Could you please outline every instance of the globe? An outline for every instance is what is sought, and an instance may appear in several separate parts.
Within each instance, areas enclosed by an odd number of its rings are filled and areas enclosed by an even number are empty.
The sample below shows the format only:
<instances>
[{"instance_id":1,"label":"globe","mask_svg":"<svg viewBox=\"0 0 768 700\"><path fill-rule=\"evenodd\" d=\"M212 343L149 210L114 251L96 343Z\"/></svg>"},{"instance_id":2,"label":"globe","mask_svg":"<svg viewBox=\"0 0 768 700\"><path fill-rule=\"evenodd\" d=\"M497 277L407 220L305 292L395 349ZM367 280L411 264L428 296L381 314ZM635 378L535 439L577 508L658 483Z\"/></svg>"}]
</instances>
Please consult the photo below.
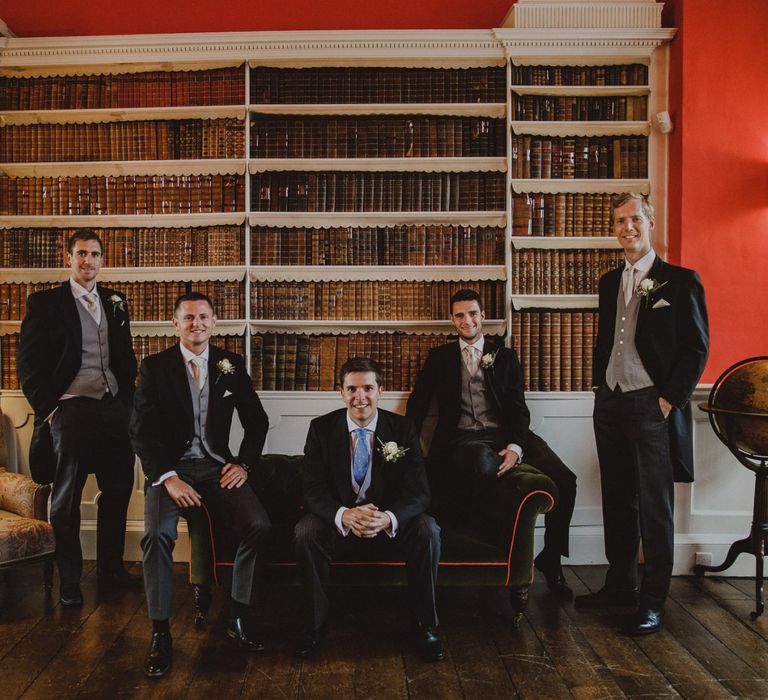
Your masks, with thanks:
<instances>
[{"instance_id":1,"label":"globe","mask_svg":"<svg viewBox=\"0 0 768 700\"><path fill-rule=\"evenodd\" d=\"M768 357L755 357L736 363L722 374L711 390L708 403L700 407L709 413L714 430L725 444L747 457L755 459L768 459Z\"/></svg>"}]
</instances>

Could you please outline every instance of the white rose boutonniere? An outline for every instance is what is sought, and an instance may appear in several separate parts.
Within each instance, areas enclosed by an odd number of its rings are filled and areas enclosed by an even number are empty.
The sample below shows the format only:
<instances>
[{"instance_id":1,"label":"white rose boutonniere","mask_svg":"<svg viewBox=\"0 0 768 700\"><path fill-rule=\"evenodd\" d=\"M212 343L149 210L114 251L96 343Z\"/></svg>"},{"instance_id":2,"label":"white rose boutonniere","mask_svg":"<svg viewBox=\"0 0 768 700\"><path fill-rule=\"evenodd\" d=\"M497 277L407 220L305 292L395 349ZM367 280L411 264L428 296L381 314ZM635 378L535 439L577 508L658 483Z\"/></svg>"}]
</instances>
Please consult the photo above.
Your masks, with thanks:
<instances>
[{"instance_id":1,"label":"white rose boutonniere","mask_svg":"<svg viewBox=\"0 0 768 700\"><path fill-rule=\"evenodd\" d=\"M227 375L235 373L235 369L234 365L229 361L231 360L225 358L219 361L216 366L219 372L216 379L214 383L218 382L222 375Z\"/></svg>"},{"instance_id":2,"label":"white rose boutonniere","mask_svg":"<svg viewBox=\"0 0 768 700\"><path fill-rule=\"evenodd\" d=\"M408 450L410 448L403 448L393 441L383 442L378 438L377 438L381 446L379 450L385 461L390 462L395 462L402 458Z\"/></svg>"},{"instance_id":3,"label":"white rose boutonniere","mask_svg":"<svg viewBox=\"0 0 768 700\"><path fill-rule=\"evenodd\" d=\"M646 305L649 303L651 297L668 283L666 281L661 283L651 278L645 278L638 286L635 291L638 297L643 300Z\"/></svg>"},{"instance_id":4,"label":"white rose boutonniere","mask_svg":"<svg viewBox=\"0 0 768 700\"><path fill-rule=\"evenodd\" d=\"M493 368L498 351L491 353L487 353L482 356L480 364L483 369L486 370Z\"/></svg>"},{"instance_id":5,"label":"white rose boutonniere","mask_svg":"<svg viewBox=\"0 0 768 700\"><path fill-rule=\"evenodd\" d=\"M114 317L117 318L118 311L125 312L125 302L118 294L114 294L109 297L109 300L112 306L112 312ZM122 320L121 326L125 324L125 320Z\"/></svg>"}]
</instances>

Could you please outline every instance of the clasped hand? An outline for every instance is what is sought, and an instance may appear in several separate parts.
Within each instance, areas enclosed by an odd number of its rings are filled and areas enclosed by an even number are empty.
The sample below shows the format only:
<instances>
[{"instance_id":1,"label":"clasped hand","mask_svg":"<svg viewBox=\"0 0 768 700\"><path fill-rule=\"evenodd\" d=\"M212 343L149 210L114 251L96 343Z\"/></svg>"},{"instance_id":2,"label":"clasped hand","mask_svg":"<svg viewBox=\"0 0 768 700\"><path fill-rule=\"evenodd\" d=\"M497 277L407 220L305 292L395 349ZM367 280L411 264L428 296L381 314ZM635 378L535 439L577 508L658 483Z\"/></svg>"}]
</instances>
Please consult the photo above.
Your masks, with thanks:
<instances>
[{"instance_id":1,"label":"clasped hand","mask_svg":"<svg viewBox=\"0 0 768 700\"><path fill-rule=\"evenodd\" d=\"M364 505L351 508L343 512L341 519L343 525L347 528L355 535L362 538L372 538L391 526L391 519L387 513L379 510L374 504L370 503Z\"/></svg>"},{"instance_id":2,"label":"clasped hand","mask_svg":"<svg viewBox=\"0 0 768 700\"><path fill-rule=\"evenodd\" d=\"M169 495L176 505L181 508L193 506L201 506L203 497L190 485L177 476L172 476L166 479L163 483ZM239 488L247 482L247 473L240 465L228 463L221 468L220 487L228 489Z\"/></svg>"}]
</instances>

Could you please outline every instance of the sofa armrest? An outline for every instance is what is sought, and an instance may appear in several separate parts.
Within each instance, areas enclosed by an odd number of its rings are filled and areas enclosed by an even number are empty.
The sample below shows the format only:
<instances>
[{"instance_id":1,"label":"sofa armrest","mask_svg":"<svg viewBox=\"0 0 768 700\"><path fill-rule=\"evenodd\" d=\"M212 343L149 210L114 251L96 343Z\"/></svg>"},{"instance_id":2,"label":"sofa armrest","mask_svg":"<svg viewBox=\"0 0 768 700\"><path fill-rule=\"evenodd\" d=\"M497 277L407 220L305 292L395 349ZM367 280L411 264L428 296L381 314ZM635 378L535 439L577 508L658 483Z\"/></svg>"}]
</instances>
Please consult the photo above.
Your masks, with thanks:
<instances>
[{"instance_id":1,"label":"sofa armrest","mask_svg":"<svg viewBox=\"0 0 768 700\"><path fill-rule=\"evenodd\" d=\"M36 483L30 478L24 475L10 472L4 469L0 469L0 508L23 517L33 518L47 521L47 505L51 489L49 485L41 485Z\"/></svg>"}]
</instances>

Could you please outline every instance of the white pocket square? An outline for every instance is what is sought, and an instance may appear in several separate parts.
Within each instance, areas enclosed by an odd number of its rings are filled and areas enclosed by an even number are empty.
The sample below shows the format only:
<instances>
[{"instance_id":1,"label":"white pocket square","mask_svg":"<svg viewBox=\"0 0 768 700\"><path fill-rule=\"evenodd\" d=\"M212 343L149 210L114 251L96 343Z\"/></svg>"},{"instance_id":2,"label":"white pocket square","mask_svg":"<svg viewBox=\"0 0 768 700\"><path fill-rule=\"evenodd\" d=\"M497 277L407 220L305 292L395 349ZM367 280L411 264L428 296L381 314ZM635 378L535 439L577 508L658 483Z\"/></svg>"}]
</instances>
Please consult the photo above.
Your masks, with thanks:
<instances>
[{"instance_id":1,"label":"white pocket square","mask_svg":"<svg viewBox=\"0 0 768 700\"><path fill-rule=\"evenodd\" d=\"M223 398L225 398L232 395L232 392L228 390L225 390L225 393L223 394Z\"/></svg>"},{"instance_id":2,"label":"white pocket square","mask_svg":"<svg viewBox=\"0 0 768 700\"><path fill-rule=\"evenodd\" d=\"M670 306L669 302L662 298L657 301L652 307L654 309L658 308L662 308Z\"/></svg>"}]
</instances>

